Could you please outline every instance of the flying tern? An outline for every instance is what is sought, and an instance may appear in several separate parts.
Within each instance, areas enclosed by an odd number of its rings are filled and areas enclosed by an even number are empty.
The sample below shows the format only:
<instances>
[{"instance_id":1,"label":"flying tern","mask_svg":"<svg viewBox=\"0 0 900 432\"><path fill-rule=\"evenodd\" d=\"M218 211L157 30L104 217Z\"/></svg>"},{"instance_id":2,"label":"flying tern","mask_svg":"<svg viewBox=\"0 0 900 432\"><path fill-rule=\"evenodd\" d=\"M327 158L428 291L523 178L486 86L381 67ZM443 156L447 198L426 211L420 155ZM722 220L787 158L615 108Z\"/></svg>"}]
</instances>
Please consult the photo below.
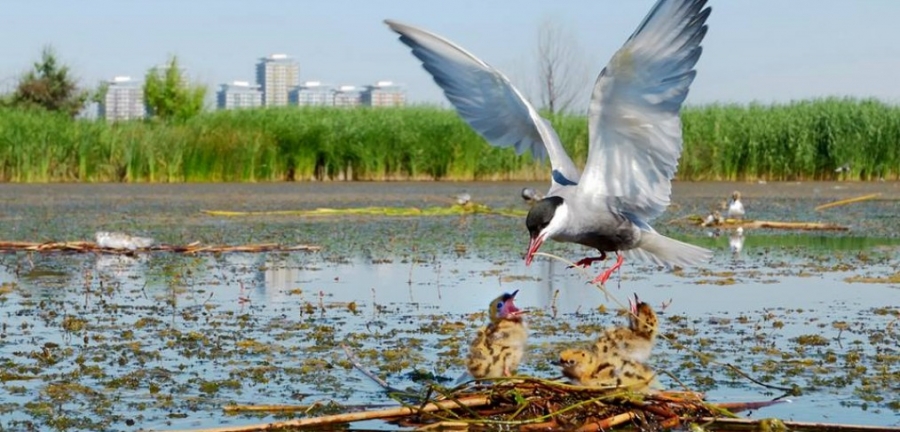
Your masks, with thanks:
<instances>
[{"instance_id":1,"label":"flying tern","mask_svg":"<svg viewBox=\"0 0 900 432\"><path fill-rule=\"evenodd\" d=\"M529 150L539 160L549 156L551 167L551 186L544 198L533 206L525 219L530 239L525 258L527 266L546 239L581 244L598 250L601 257L585 258L576 263L583 266L605 258L607 252L616 252L617 263L593 280L602 283L623 263L623 255L642 258L658 265L679 266L698 264L712 257L708 250L660 235L649 223L663 212L670 203L671 184L682 148L682 131L679 111L696 74L694 67L702 52L700 44L707 31L706 21L711 11L704 0L658 0L635 31L600 73L594 85L588 111L589 151L584 171L580 172L565 151L555 130L501 72L449 40L425 30L390 20L384 21L421 62L465 121L491 145L503 147L514 147L519 154Z\"/></svg>"}]
</instances>

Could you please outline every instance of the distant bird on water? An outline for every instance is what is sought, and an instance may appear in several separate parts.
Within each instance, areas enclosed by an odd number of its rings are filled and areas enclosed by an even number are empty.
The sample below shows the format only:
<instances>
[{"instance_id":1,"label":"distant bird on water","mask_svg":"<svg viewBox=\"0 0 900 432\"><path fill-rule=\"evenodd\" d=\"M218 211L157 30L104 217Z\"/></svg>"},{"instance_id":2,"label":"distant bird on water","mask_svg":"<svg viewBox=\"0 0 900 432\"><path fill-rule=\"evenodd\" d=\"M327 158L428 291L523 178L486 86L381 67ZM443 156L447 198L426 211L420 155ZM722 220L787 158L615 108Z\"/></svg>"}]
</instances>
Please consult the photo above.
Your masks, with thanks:
<instances>
[{"instance_id":1,"label":"distant bird on water","mask_svg":"<svg viewBox=\"0 0 900 432\"><path fill-rule=\"evenodd\" d=\"M724 223L724 219L719 211L714 211L706 217L701 225L705 227L710 226L720 225Z\"/></svg>"},{"instance_id":2,"label":"distant bird on water","mask_svg":"<svg viewBox=\"0 0 900 432\"><path fill-rule=\"evenodd\" d=\"M589 150L584 172L580 172L565 151L554 129L509 81L502 73L447 39L422 29L388 20L387 24L413 52L469 125L492 145L515 148L519 154L529 149L537 159L549 156L551 164L551 186L546 196L532 207L526 218L530 239L525 258L527 266L546 239L577 243L599 250L600 257L582 259L576 264L586 266L614 251L618 256L616 264L593 280L603 284L623 262L623 254L668 266L698 264L711 258L711 251L663 236L648 224L663 212L670 202L671 184L682 148L680 109L696 73L694 67L702 52L700 44L707 31L706 21L711 11L704 0L659 0L631 36L600 73L594 86L588 112Z\"/></svg>"},{"instance_id":3,"label":"distant bird on water","mask_svg":"<svg viewBox=\"0 0 900 432\"><path fill-rule=\"evenodd\" d=\"M522 311L515 306L514 299L518 290L510 294L506 293L493 300L489 306L489 323L480 329L476 337L472 342L467 360L467 367L469 374L476 379L504 377L512 376L518 367L524 355L528 333L527 326L522 317Z\"/></svg>"},{"instance_id":4,"label":"distant bird on water","mask_svg":"<svg viewBox=\"0 0 900 432\"><path fill-rule=\"evenodd\" d=\"M741 201L741 193L738 191L734 191L730 200L727 205L727 217L734 219L743 219L745 213L745 209L743 204Z\"/></svg>"},{"instance_id":5,"label":"distant bird on water","mask_svg":"<svg viewBox=\"0 0 900 432\"><path fill-rule=\"evenodd\" d=\"M454 197L458 205L466 205L470 203L472 199L470 194L466 192L465 192L455 195Z\"/></svg>"},{"instance_id":6,"label":"distant bird on water","mask_svg":"<svg viewBox=\"0 0 900 432\"><path fill-rule=\"evenodd\" d=\"M521 190L521 195L524 200L529 203L534 203L539 201L544 198L538 191L530 187L526 187Z\"/></svg>"},{"instance_id":7,"label":"distant bird on water","mask_svg":"<svg viewBox=\"0 0 900 432\"><path fill-rule=\"evenodd\" d=\"M137 249L149 248L155 243L154 239L146 237L140 237L118 232L97 231L95 235L96 244L102 248L122 250L126 249L133 251Z\"/></svg>"}]
</instances>

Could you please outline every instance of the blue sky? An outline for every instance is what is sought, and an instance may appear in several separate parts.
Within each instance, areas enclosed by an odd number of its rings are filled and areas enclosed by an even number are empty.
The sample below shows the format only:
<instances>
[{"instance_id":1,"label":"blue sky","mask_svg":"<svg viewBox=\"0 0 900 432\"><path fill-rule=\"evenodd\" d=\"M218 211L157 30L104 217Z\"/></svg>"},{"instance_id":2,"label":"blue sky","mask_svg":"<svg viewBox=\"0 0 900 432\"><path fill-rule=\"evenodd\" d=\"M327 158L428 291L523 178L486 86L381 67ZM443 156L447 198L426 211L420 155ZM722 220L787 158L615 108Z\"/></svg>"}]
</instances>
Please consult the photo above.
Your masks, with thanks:
<instances>
[{"instance_id":1,"label":"blue sky","mask_svg":"<svg viewBox=\"0 0 900 432\"><path fill-rule=\"evenodd\" d=\"M571 34L591 71L591 80L647 13L654 0L542 0L494 1L468 0L440 1L408 0L261 0L253 2L230 0L39 1L4 1L4 23L0 29L0 89L7 91L38 57L43 46L52 45L85 86L95 86L98 81L120 74L141 78L148 68L164 62L171 53L178 56L193 78L212 86L235 80L253 80L256 59L272 53L286 53L299 60L302 81L319 80L333 84L366 84L389 79L406 86L411 102L445 103L441 92L411 54L381 22L387 17L422 27L449 38L501 70L526 91L534 86L534 56L538 27L545 18L563 24ZM900 0L710 0L713 10L696 79L687 103L736 102L778 102L831 95L873 97L900 104Z\"/></svg>"}]
</instances>

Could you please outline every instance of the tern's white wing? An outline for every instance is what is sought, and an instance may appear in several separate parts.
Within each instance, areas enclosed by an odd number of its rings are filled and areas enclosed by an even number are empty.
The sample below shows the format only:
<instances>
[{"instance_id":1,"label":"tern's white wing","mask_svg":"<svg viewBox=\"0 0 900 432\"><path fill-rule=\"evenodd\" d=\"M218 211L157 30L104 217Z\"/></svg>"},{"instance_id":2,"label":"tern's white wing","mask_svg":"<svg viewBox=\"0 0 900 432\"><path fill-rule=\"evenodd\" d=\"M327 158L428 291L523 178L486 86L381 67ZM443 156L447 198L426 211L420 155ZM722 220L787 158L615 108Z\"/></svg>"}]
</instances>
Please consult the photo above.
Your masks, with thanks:
<instances>
[{"instance_id":1,"label":"tern's white wing","mask_svg":"<svg viewBox=\"0 0 900 432\"><path fill-rule=\"evenodd\" d=\"M424 67L433 77L462 118L491 145L503 147L513 146L519 154L529 149L535 158L542 159L548 155L553 169L551 192L558 186L573 185L579 181L579 172L563 148L557 135L548 121L540 116L533 107L502 73L450 41L427 31L386 19L385 24L401 35L400 40L411 48L414 55L422 61Z\"/></svg>"},{"instance_id":2,"label":"tern's white wing","mask_svg":"<svg viewBox=\"0 0 900 432\"><path fill-rule=\"evenodd\" d=\"M601 196L620 197L621 210L648 222L663 212L670 202L671 184L682 148L682 133L679 111L695 75L694 67L702 51L700 44L708 29L704 24L711 10L704 7L706 0L659 0L631 37L615 54L600 74L594 87L589 112L590 150L584 173L578 187L579 195L597 198Z\"/></svg>"}]
</instances>

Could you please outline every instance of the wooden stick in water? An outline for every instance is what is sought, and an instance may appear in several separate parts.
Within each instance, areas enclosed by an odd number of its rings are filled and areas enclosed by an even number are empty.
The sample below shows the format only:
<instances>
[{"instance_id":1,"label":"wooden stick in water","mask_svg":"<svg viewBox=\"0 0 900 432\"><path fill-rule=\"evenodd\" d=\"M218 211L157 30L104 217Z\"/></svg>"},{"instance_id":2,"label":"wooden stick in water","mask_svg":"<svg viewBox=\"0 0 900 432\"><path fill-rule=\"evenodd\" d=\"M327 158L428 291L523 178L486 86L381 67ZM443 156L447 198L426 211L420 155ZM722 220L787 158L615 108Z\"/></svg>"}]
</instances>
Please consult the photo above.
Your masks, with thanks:
<instances>
[{"instance_id":1,"label":"wooden stick in water","mask_svg":"<svg viewBox=\"0 0 900 432\"><path fill-rule=\"evenodd\" d=\"M900 432L900 427L859 425L809 422L786 421L774 420L781 422L788 430L799 431L866 432ZM753 431L760 430L760 426L768 422L772 422L772 419L719 418L714 418L708 417L695 420L699 423L707 424L711 426L728 427L729 430L744 430Z\"/></svg>"},{"instance_id":2,"label":"wooden stick in water","mask_svg":"<svg viewBox=\"0 0 900 432\"><path fill-rule=\"evenodd\" d=\"M602 430L606 430L636 418L638 416L632 411L630 411L625 413L619 414L612 417L601 420L597 422L586 424L577 429L578 432L594 432Z\"/></svg>"},{"instance_id":3,"label":"wooden stick in water","mask_svg":"<svg viewBox=\"0 0 900 432\"><path fill-rule=\"evenodd\" d=\"M470 407L476 407L490 404L490 399L486 396L473 396L452 400L448 400L426 404L420 408L401 407L370 411L348 413L270 423L220 427L216 428L185 430L172 432L249 432L270 429L282 429L292 427L301 427L320 426L341 423L347 423L366 420L395 418L425 412L431 412L456 408L461 406Z\"/></svg>"},{"instance_id":4,"label":"wooden stick in water","mask_svg":"<svg viewBox=\"0 0 900 432\"><path fill-rule=\"evenodd\" d=\"M879 197L882 193L875 193L873 194L865 195L853 198L845 199L836 201L818 206L813 210L818 211L833 207L854 203L870 200Z\"/></svg>"}]
</instances>

